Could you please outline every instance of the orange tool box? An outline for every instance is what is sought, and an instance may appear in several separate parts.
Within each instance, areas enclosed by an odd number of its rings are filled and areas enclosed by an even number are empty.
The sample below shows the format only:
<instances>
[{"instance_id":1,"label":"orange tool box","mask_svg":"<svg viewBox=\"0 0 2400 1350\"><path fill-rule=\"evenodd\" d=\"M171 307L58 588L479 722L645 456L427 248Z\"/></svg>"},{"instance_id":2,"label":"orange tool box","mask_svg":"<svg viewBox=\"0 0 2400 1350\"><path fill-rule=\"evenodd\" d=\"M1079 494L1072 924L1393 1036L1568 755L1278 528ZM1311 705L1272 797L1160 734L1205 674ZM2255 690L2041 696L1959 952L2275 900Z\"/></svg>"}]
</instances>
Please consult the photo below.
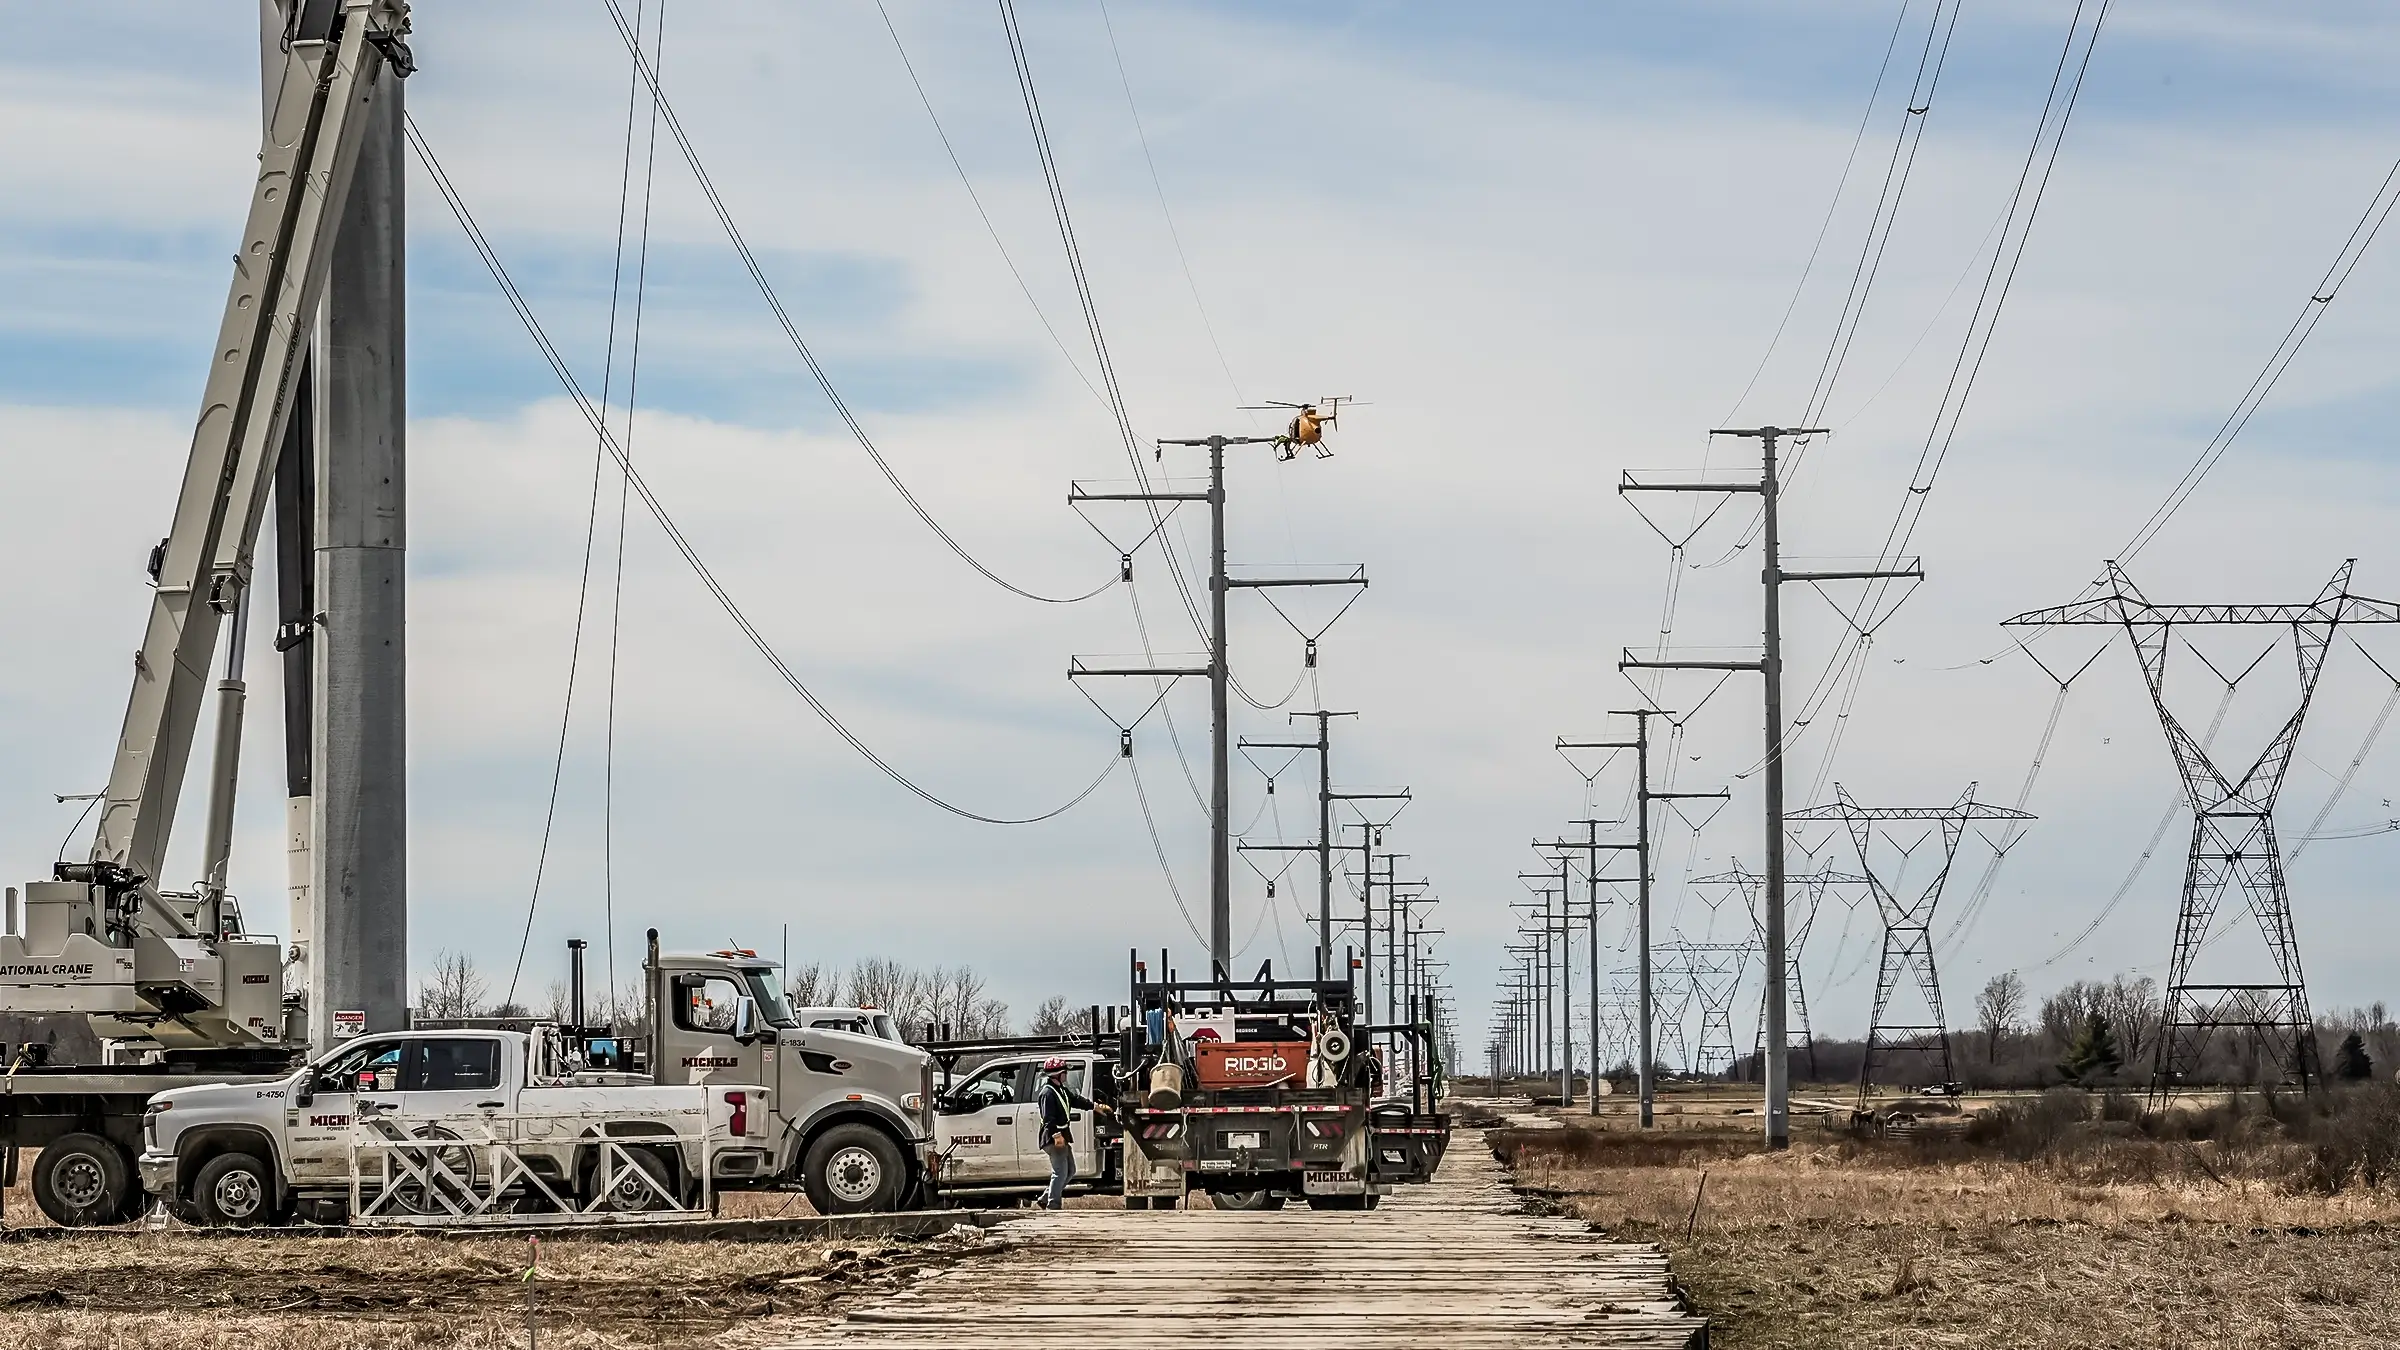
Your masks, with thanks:
<instances>
[{"instance_id":1,"label":"orange tool box","mask_svg":"<svg viewBox=\"0 0 2400 1350\"><path fill-rule=\"evenodd\" d=\"M1194 1075L1198 1086L1204 1089L1250 1088L1305 1085L1307 1078L1309 1045L1305 1041L1216 1042L1204 1041L1193 1045Z\"/></svg>"}]
</instances>

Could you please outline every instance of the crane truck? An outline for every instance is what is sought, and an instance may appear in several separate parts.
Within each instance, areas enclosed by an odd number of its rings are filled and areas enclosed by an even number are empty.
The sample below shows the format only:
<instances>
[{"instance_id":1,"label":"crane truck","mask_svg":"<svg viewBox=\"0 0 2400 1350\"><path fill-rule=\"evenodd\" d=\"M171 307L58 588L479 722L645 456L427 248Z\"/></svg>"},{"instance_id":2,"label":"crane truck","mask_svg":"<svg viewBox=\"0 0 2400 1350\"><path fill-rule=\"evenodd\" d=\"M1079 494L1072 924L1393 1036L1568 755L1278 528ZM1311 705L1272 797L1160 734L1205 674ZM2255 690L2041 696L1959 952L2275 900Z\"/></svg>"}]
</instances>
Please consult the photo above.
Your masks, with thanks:
<instances>
[{"instance_id":1,"label":"crane truck","mask_svg":"<svg viewBox=\"0 0 2400 1350\"><path fill-rule=\"evenodd\" d=\"M82 1072L42 1065L38 1047L12 1046L0 1089L0 1173L13 1174L21 1147L42 1147L33 1189L54 1219L86 1223L122 1218L141 1196L128 1182L145 1103L154 1092L184 1083L279 1078L307 1044L306 1008L285 987L282 941L250 932L225 884L240 723L239 638L229 645L200 883L181 893L162 886L163 864L221 630L245 613L266 497L295 407L304 347L314 324L367 124L380 96L413 69L403 0L316 0L299 7L263 138L255 182L170 531L150 555L151 607L90 853L7 893L5 933L0 933L0 1014L82 1016L103 1041L106 1064Z\"/></svg>"},{"instance_id":2,"label":"crane truck","mask_svg":"<svg viewBox=\"0 0 2400 1350\"><path fill-rule=\"evenodd\" d=\"M173 1149L143 1165L145 1112L155 1095L215 1084L260 1093L310 1091L303 1061L315 1039L340 1047L370 1029L288 987L285 944L249 929L227 884L241 721L240 637L266 503L300 398L304 349L317 316L366 129L380 97L413 69L405 0L305 0L293 7L247 215L170 530L150 557L151 608L90 853L7 893L0 931L0 1015L82 1018L102 1042L100 1065L48 1064L41 1044L0 1045L0 1181L15 1181L22 1151L39 1150L31 1180L37 1203L62 1226L127 1220L143 1205L142 1176L178 1207L192 1205L191 1184L212 1159ZM935 1183L929 1057L880 1037L798 1024L768 976L774 965L739 951L661 958L652 935L646 1040L651 1083L749 1082L772 1090L774 1160L744 1181L804 1185L824 1212L896 1208L929 1196ZM160 879L216 651L228 628L200 881L188 891L167 890ZM270 1136L260 1164L282 1165Z\"/></svg>"}]
</instances>

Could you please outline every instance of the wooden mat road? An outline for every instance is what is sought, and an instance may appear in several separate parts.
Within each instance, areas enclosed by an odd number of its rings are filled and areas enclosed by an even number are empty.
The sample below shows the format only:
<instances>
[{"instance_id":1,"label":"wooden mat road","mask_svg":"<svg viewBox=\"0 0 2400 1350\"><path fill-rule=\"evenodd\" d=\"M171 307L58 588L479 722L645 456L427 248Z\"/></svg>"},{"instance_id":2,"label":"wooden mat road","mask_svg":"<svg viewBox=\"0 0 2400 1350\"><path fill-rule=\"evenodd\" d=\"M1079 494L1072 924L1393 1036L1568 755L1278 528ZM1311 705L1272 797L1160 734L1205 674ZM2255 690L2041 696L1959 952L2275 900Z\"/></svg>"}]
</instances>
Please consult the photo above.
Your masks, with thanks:
<instances>
[{"instance_id":1,"label":"wooden mat road","mask_svg":"<svg viewBox=\"0 0 2400 1350\"><path fill-rule=\"evenodd\" d=\"M1525 1215L1478 1132L1460 1130L1433 1182L1401 1189L1370 1212L1071 1209L1002 1226L990 1240L1002 1246L779 1343L784 1350L828 1350L867 1346L964 1347L1059 1345L1084 1350L1157 1350L1161 1346L1483 1350L1487 1347L1614 1347L1620 1350L1686 1350L1707 1345L1705 1319L1685 1312L1671 1293L1667 1258L1657 1246L1611 1242L1579 1221Z\"/></svg>"}]
</instances>

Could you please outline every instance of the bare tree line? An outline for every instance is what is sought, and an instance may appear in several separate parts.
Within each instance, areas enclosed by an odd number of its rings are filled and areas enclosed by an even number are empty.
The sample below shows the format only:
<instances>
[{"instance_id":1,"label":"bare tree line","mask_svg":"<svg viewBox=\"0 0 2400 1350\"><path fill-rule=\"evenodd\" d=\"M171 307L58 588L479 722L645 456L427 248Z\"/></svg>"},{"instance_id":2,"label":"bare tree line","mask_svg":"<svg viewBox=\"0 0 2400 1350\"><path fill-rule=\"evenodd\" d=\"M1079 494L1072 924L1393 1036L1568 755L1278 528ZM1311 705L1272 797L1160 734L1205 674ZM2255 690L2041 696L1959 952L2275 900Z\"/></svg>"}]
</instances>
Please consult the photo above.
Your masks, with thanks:
<instances>
[{"instance_id":1,"label":"bare tree line","mask_svg":"<svg viewBox=\"0 0 2400 1350\"><path fill-rule=\"evenodd\" d=\"M796 966L786 972L785 992L795 1006L871 1007L890 1014L910 1039L920 1039L929 1024L958 1039L1005 1036L1012 1031L1008 1004L990 994L986 980L970 966L915 968L887 957L861 958L844 971L822 962Z\"/></svg>"}]
</instances>

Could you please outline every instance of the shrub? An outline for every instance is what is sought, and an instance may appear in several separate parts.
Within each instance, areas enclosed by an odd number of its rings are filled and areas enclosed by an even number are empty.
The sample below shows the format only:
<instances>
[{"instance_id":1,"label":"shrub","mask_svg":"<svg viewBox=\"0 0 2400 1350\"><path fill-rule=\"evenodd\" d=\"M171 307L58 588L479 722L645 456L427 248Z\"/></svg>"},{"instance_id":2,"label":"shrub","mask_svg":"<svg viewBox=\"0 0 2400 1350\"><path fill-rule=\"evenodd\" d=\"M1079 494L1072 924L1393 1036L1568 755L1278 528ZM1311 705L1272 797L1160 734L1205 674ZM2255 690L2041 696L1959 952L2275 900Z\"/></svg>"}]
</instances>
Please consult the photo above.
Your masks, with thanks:
<instances>
[{"instance_id":1,"label":"shrub","mask_svg":"<svg viewBox=\"0 0 2400 1350\"><path fill-rule=\"evenodd\" d=\"M2310 1123L2311 1181L2322 1190L2337 1191L2349 1186L2375 1187L2400 1182L2400 1084L2386 1083L2340 1087L2326 1094L2323 1114Z\"/></svg>"},{"instance_id":2,"label":"shrub","mask_svg":"<svg viewBox=\"0 0 2400 1350\"><path fill-rule=\"evenodd\" d=\"M2026 1160L2053 1152L2071 1131L2089 1118L2090 1096L2074 1088L2052 1088L2036 1099L2005 1103L1979 1114L1967 1127L1968 1141L1996 1147L2013 1158Z\"/></svg>"}]
</instances>

